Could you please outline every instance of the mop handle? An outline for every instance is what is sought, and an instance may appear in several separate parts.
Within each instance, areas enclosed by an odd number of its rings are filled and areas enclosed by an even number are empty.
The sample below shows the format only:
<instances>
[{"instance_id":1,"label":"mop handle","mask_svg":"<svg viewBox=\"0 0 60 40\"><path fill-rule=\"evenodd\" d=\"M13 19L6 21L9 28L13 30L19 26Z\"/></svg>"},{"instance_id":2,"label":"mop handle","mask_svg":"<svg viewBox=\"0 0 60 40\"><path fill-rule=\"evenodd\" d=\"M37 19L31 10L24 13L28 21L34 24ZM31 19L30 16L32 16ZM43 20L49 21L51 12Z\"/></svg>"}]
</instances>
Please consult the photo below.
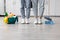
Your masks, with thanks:
<instances>
[{"instance_id":1,"label":"mop handle","mask_svg":"<svg viewBox=\"0 0 60 40\"><path fill-rule=\"evenodd\" d=\"M43 11L40 17L41 19L43 17L44 13L45 6L44 8L45 4L45 0L44 0L43 5Z\"/></svg>"}]
</instances>

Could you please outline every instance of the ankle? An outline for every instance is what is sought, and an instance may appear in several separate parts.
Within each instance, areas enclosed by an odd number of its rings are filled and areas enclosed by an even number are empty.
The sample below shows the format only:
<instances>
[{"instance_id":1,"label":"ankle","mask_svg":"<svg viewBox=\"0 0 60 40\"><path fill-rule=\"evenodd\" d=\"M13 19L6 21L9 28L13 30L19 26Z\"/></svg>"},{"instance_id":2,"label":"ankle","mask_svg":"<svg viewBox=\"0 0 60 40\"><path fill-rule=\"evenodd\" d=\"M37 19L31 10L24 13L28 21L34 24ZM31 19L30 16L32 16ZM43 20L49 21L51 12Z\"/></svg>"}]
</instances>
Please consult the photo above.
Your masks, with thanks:
<instances>
[{"instance_id":1,"label":"ankle","mask_svg":"<svg viewBox=\"0 0 60 40\"><path fill-rule=\"evenodd\" d=\"M29 18L26 18L26 22L28 25L29 21Z\"/></svg>"}]
</instances>

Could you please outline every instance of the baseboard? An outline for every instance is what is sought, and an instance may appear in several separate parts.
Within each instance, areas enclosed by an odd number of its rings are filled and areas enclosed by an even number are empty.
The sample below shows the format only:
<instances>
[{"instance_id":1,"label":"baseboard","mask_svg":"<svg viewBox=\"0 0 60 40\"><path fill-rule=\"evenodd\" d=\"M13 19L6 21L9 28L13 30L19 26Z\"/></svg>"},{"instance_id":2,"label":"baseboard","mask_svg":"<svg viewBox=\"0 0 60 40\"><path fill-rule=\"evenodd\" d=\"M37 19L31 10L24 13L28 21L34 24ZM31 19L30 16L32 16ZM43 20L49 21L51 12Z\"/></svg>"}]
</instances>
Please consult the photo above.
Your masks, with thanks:
<instances>
[{"instance_id":1,"label":"baseboard","mask_svg":"<svg viewBox=\"0 0 60 40\"><path fill-rule=\"evenodd\" d=\"M53 17L60 17L60 16L50 15L45 15L42 17L46 16ZM0 17L4 17L4 15L0 15ZM19 17L22 17L18 15L16 15ZM35 16L31 16L29 17L33 17ZM39 17L39 16L38 15L38 17Z\"/></svg>"},{"instance_id":2,"label":"baseboard","mask_svg":"<svg viewBox=\"0 0 60 40\"><path fill-rule=\"evenodd\" d=\"M0 15L0 17L4 17L4 15Z\"/></svg>"},{"instance_id":3,"label":"baseboard","mask_svg":"<svg viewBox=\"0 0 60 40\"><path fill-rule=\"evenodd\" d=\"M60 17L60 16L51 15L48 17ZM49 15L45 15L42 17L44 17ZM31 16L29 17L33 17L35 16ZM19 16L17 17L22 17L20 16ZM38 17L39 17L39 16L38 15Z\"/></svg>"},{"instance_id":4,"label":"baseboard","mask_svg":"<svg viewBox=\"0 0 60 40\"><path fill-rule=\"evenodd\" d=\"M56 15L46 15L44 16L55 17L60 17L60 16Z\"/></svg>"}]
</instances>

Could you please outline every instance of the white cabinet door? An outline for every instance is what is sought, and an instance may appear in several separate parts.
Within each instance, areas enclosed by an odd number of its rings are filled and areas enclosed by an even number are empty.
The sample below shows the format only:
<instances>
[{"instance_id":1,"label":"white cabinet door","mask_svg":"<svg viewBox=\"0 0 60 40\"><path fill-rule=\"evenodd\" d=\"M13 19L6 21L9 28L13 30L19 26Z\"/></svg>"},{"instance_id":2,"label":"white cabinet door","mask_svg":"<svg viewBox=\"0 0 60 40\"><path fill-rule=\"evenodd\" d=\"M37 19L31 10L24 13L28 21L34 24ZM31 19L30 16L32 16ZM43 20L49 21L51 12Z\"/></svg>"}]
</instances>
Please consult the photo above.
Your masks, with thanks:
<instances>
[{"instance_id":1,"label":"white cabinet door","mask_svg":"<svg viewBox=\"0 0 60 40\"><path fill-rule=\"evenodd\" d=\"M50 14L48 15L59 16L60 16L60 0L50 0L50 8L49 6L50 11L49 9Z\"/></svg>"},{"instance_id":2,"label":"white cabinet door","mask_svg":"<svg viewBox=\"0 0 60 40\"><path fill-rule=\"evenodd\" d=\"M21 14L21 0L6 0L6 10L8 13L12 12L17 15L20 16ZM32 10L31 11L31 15L33 15Z\"/></svg>"},{"instance_id":3,"label":"white cabinet door","mask_svg":"<svg viewBox=\"0 0 60 40\"><path fill-rule=\"evenodd\" d=\"M50 0L50 4L48 5L50 5L49 10L50 14L48 15L53 15L51 16L55 15L55 0Z\"/></svg>"},{"instance_id":4,"label":"white cabinet door","mask_svg":"<svg viewBox=\"0 0 60 40\"><path fill-rule=\"evenodd\" d=\"M55 0L45 0L45 10L44 15L52 16L55 15Z\"/></svg>"},{"instance_id":5,"label":"white cabinet door","mask_svg":"<svg viewBox=\"0 0 60 40\"><path fill-rule=\"evenodd\" d=\"M60 0L55 0L55 15L60 16Z\"/></svg>"},{"instance_id":6,"label":"white cabinet door","mask_svg":"<svg viewBox=\"0 0 60 40\"><path fill-rule=\"evenodd\" d=\"M4 0L0 0L0 15L4 15Z\"/></svg>"},{"instance_id":7,"label":"white cabinet door","mask_svg":"<svg viewBox=\"0 0 60 40\"><path fill-rule=\"evenodd\" d=\"M53 16L58 15L56 16L60 15L60 0L45 0L45 8L44 15L51 15ZM21 0L6 0L6 9L8 13L12 12L17 15L21 15L20 9L21 7ZM31 17L33 15L34 17L33 10L31 10L31 11ZM0 1L4 1L2 0L0 0ZM0 6L0 8L1 8L1 7Z\"/></svg>"},{"instance_id":8,"label":"white cabinet door","mask_svg":"<svg viewBox=\"0 0 60 40\"><path fill-rule=\"evenodd\" d=\"M6 0L6 10L8 13L12 12L17 15L21 15L21 10L20 12L21 8L20 10L21 6L21 0ZM49 14L48 13L48 4L45 4L45 8L46 6L44 14L45 15ZM33 10L31 8L31 16L34 16Z\"/></svg>"},{"instance_id":9,"label":"white cabinet door","mask_svg":"<svg viewBox=\"0 0 60 40\"><path fill-rule=\"evenodd\" d=\"M9 14L11 12L17 15L20 15L20 0L6 0L6 10Z\"/></svg>"}]
</instances>

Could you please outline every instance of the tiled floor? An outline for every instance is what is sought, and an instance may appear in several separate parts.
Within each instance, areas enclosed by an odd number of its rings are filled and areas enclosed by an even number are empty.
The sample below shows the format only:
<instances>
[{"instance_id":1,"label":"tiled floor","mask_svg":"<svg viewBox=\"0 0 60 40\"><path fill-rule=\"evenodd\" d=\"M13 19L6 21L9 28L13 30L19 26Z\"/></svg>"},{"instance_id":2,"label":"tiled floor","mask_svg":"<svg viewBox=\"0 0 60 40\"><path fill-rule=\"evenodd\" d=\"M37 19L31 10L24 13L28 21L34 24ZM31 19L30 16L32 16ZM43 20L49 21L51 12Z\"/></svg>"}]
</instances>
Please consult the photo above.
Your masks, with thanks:
<instances>
[{"instance_id":1,"label":"tiled floor","mask_svg":"<svg viewBox=\"0 0 60 40\"><path fill-rule=\"evenodd\" d=\"M34 19L32 18L30 18L30 22L32 23L28 24L21 24L20 21L21 20L19 16L19 23L13 24L7 24L3 23L3 17L0 17L0 40L60 40L60 18L58 17L55 18L54 16L53 19L55 23L56 24L50 25L43 24L41 25L36 25L33 23Z\"/></svg>"}]
</instances>

